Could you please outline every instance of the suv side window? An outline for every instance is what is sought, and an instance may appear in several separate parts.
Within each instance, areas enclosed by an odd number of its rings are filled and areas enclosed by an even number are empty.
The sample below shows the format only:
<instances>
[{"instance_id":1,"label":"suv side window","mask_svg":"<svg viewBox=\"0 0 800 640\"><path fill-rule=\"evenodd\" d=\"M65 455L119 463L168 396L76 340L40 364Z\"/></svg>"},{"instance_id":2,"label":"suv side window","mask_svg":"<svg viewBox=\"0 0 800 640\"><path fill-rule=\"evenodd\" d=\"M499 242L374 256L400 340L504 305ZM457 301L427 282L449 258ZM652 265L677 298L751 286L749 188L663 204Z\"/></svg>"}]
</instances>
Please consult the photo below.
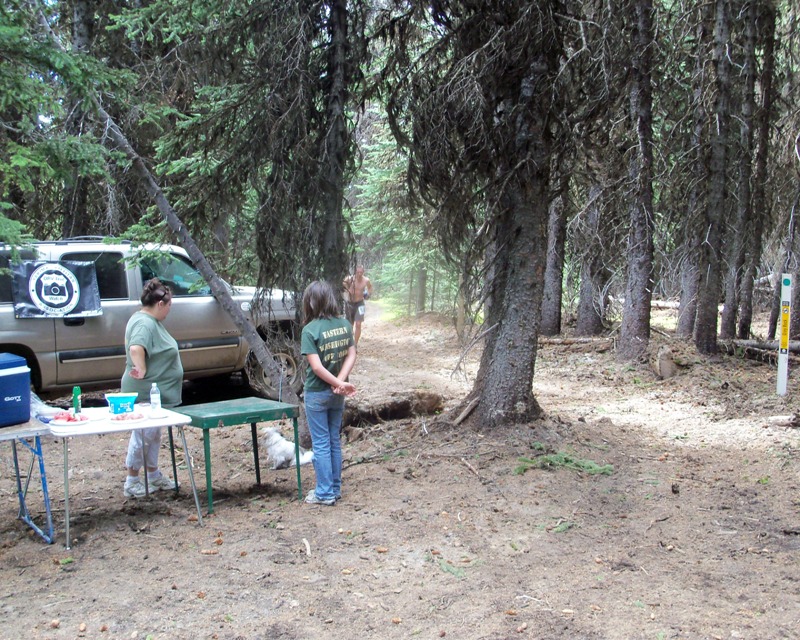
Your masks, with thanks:
<instances>
[{"instance_id":1,"label":"suv side window","mask_svg":"<svg viewBox=\"0 0 800 640\"><path fill-rule=\"evenodd\" d=\"M100 297L102 299L129 299L125 262L121 253L109 252L76 252L74 253L66 253L61 256L61 261L94 262Z\"/></svg>"},{"instance_id":2,"label":"suv side window","mask_svg":"<svg viewBox=\"0 0 800 640\"><path fill-rule=\"evenodd\" d=\"M190 261L179 255L171 254L158 257L146 257L141 260L142 285L155 276L163 283L171 288L174 297L197 296L207 296L211 295L210 287Z\"/></svg>"},{"instance_id":3,"label":"suv side window","mask_svg":"<svg viewBox=\"0 0 800 640\"><path fill-rule=\"evenodd\" d=\"M11 264L10 260L11 256L10 250L5 249L0 252L0 303L13 303L12 284L13 277L10 271L2 271L10 268ZM36 253L29 250L22 250L18 253L21 260L36 260Z\"/></svg>"}]
</instances>

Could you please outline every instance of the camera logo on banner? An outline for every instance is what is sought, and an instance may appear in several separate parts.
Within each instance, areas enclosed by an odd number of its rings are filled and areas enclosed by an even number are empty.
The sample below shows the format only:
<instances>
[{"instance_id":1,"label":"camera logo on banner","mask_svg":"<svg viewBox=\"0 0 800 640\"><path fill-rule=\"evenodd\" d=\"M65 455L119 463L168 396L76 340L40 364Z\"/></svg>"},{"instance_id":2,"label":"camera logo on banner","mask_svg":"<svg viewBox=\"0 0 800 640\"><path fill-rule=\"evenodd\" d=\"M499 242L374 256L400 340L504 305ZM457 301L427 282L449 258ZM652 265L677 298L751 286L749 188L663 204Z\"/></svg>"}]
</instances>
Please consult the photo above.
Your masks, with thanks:
<instances>
[{"instance_id":1,"label":"camera logo on banner","mask_svg":"<svg viewBox=\"0 0 800 640\"><path fill-rule=\"evenodd\" d=\"M40 266L34 270L29 279L29 293L32 303L43 312L54 315L62 315L70 313L78 304L80 300L80 288L77 278L70 270L58 264L51 263Z\"/></svg>"}]
</instances>

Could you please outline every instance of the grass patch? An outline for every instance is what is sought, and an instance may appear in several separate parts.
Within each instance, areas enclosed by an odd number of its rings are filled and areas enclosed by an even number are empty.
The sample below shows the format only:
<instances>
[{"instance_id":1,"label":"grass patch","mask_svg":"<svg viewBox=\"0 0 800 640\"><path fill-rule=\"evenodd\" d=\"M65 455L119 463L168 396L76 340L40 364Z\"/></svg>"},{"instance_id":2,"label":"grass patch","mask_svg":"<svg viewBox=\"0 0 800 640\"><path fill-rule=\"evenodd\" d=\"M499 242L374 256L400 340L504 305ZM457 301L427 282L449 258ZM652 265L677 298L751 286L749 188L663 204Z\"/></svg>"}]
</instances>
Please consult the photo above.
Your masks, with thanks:
<instances>
[{"instance_id":1,"label":"grass patch","mask_svg":"<svg viewBox=\"0 0 800 640\"><path fill-rule=\"evenodd\" d=\"M441 558L438 559L438 564L441 570L451 574L460 579L465 577L465 572L463 568L457 567L451 564L445 560Z\"/></svg>"},{"instance_id":2,"label":"grass patch","mask_svg":"<svg viewBox=\"0 0 800 640\"><path fill-rule=\"evenodd\" d=\"M591 460L577 458L567 453L561 452L554 453L544 454L533 458L529 457L522 457L518 458L519 464L514 470L515 474L520 475L531 469L551 469L564 468L593 475L612 475L614 466L610 464L600 465Z\"/></svg>"},{"instance_id":3,"label":"grass patch","mask_svg":"<svg viewBox=\"0 0 800 640\"><path fill-rule=\"evenodd\" d=\"M576 526L574 522L565 522L567 521L559 523L550 530L553 533L564 533Z\"/></svg>"},{"instance_id":4,"label":"grass patch","mask_svg":"<svg viewBox=\"0 0 800 640\"><path fill-rule=\"evenodd\" d=\"M553 523L540 523L535 526L536 530L545 533L553 533L558 534L565 533L578 526L577 523L560 518L551 518L556 521Z\"/></svg>"},{"instance_id":5,"label":"grass patch","mask_svg":"<svg viewBox=\"0 0 800 640\"><path fill-rule=\"evenodd\" d=\"M464 568L454 565L443 558L436 552L432 552L427 554L426 555L426 560L437 566L441 570L454 576L459 579L466 578L466 573Z\"/></svg>"},{"instance_id":6,"label":"grass patch","mask_svg":"<svg viewBox=\"0 0 800 640\"><path fill-rule=\"evenodd\" d=\"M396 451L383 454L381 458L383 462L389 461L395 458L403 458L408 456L409 452L404 449L400 449Z\"/></svg>"}]
</instances>

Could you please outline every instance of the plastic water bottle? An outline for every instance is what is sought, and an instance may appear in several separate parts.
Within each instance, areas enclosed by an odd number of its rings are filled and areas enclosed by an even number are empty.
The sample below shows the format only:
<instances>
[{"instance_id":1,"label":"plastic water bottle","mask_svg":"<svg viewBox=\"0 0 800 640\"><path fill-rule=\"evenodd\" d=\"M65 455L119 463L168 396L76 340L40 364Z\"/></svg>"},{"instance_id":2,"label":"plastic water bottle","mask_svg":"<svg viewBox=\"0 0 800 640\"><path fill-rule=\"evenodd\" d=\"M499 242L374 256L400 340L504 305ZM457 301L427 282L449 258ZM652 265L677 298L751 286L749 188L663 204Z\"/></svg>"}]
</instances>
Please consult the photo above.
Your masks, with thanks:
<instances>
[{"instance_id":1,"label":"plastic water bottle","mask_svg":"<svg viewBox=\"0 0 800 640\"><path fill-rule=\"evenodd\" d=\"M161 394L157 384L153 381L150 391L150 409L151 417L160 417L162 413L161 408Z\"/></svg>"}]
</instances>

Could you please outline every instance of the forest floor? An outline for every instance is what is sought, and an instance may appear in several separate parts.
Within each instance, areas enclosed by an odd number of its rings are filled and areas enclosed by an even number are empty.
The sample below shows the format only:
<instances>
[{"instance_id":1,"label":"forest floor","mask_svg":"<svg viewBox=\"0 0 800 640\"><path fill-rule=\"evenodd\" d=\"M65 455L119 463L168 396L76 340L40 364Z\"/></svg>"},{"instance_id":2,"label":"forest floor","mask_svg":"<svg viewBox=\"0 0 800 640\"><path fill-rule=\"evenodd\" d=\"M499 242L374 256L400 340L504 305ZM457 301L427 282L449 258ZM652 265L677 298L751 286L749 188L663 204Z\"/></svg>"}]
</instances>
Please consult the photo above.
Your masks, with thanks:
<instances>
[{"instance_id":1,"label":"forest floor","mask_svg":"<svg viewBox=\"0 0 800 640\"><path fill-rule=\"evenodd\" d=\"M85 437L70 441L72 549L65 549L61 441L46 437L43 444L58 538L47 546L18 520L10 446L0 448L0 638L352 639L369 638L537 639L800 638L800 428L777 418L798 413L796 374L786 398L775 395L775 367L733 357L701 358L688 346L656 331L653 349L668 343L683 362L676 376L659 381L649 367L618 364L607 342L541 345L536 366L535 393L547 417L493 431L451 424L431 415L362 425L361 437L345 445L343 498L334 508L298 503L294 469L271 471L262 456L262 486L256 486L248 427L221 429L212 436L215 508L199 527L185 468L179 470L182 492L133 501L122 496L127 434ZM453 374L462 353L450 325L434 315L403 321L381 320L378 304L369 303L354 379L360 407L414 391L440 392L451 408L470 390L477 367L478 351L470 353ZM187 430L203 501L204 465L200 432ZM302 467L304 490L313 487L313 467Z\"/></svg>"}]
</instances>

